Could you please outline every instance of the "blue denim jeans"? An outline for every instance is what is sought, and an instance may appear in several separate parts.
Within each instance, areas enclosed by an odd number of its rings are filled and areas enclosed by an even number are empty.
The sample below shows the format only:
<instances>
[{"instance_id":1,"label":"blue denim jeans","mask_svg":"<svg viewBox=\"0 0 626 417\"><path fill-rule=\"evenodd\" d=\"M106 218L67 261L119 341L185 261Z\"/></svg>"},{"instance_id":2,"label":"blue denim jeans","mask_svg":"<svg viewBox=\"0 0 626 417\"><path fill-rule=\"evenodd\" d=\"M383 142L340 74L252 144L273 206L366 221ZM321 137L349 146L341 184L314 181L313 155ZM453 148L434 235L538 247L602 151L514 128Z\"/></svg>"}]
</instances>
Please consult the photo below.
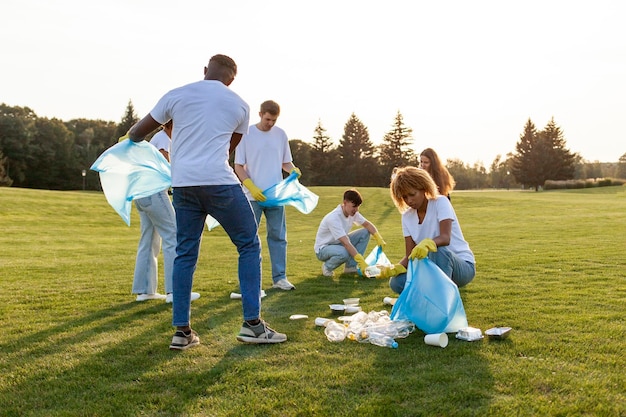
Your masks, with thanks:
<instances>
[{"instance_id":1,"label":"blue denim jeans","mask_svg":"<svg viewBox=\"0 0 626 417\"><path fill-rule=\"evenodd\" d=\"M140 238L137 251L132 291L136 294L152 294L157 291L158 271L158 257L161 247L163 251L164 271L164 289L167 294L173 291L172 281L174 260L176 256L176 221L175 212L166 189L150 196L134 200L140 217Z\"/></svg>"},{"instance_id":2,"label":"blue denim jeans","mask_svg":"<svg viewBox=\"0 0 626 417\"><path fill-rule=\"evenodd\" d=\"M238 270L244 320L253 320L260 317L261 299L261 248L257 233L257 225L252 209L240 185L214 185L210 186L176 187L173 192L177 223L177 254L174 264L173 287L173 326L186 326L190 324L190 299L194 273L197 265L201 237L204 229L207 213L215 218L224 229L236 247L239 255Z\"/></svg>"},{"instance_id":3,"label":"blue denim jeans","mask_svg":"<svg viewBox=\"0 0 626 417\"><path fill-rule=\"evenodd\" d=\"M437 249L437 252L430 252L427 257L434 263L460 288L470 283L473 279L475 275L475 265L470 262L462 260L454 253L448 249L448 247L442 246ZM391 289L396 293L400 294L405 286L407 273L403 273L389 279L389 284Z\"/></svg>"},{"instance_id":4,"label":"blue denim jeans","mask_svg":"<svg viewBox=\"0 0 626 417\"><path fill-rule=\"evenodd\" d=\"M286 237L286 219L284 206L272 207L262 207L255 201L249 201L252 206L257 224L260 224L261 214L265 214L267 234L267 243L270 257L272 272L272 279L274 283L282 279L286 279L287 242Z\"/></svg>"},{"instance_id":5,"label":"blue denim jeans","mask_svg":"<svg viewBox=\"0 0 626 417\"><path fill-rule=\"evenodd\" d=\"M316 255L319 260L325 262L327 270L334 270L344 263L346 268L356 268L356 263L347 250L341 243L338 244L329 245L322 247ZM368 230L363 228L352 231L348 234L348 238L357 251L361 254L364 254L371 236Z\"/></svg>"}]
</instances>

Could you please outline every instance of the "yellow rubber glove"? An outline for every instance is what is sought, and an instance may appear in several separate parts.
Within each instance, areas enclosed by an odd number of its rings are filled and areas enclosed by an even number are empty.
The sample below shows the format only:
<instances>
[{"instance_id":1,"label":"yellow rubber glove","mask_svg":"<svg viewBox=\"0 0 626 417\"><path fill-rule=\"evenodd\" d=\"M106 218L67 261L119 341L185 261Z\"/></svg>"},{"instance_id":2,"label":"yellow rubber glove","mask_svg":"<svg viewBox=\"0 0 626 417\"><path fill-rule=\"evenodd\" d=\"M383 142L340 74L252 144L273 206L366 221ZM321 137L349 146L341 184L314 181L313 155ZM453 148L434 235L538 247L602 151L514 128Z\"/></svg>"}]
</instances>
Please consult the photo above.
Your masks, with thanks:
<instances>
[{"instance_id":1,"label":"yellow rubber glove","mask_svg":"<svg viewBox=\"0 0 626 417\"><path fill-rule=\"evenodd\" d=\"M294 167L290 172L290 174L295 172L297 175L298 180L300 178L302 174L299 168L298 168L294 166Z\"/></svg>"},{"instance_id":2,"label":"yellow rubber glove","mask_svg":"<svg viewBox=\"0 0 626 417\"><path fill-rule=\"evenodd\" d=\"M354 260L357 262L357 266L358 266L362 273L364 273L366 268L369 266L365 261L363 255L359 254L358 254L354 256Z\"/></svg>"},{"instance_id":3,"label":"yellow rubber glove","mask_svg":"<svg viewBox=\"0 0 626 417\"><path fill-rule=\"evenodd\" d=\"M118 143L123 141L130 138L129 137L128 131L126 134L118 139Z\"/></svg>"},{"instance_id":4,"label":"yellow rubber glove","mask_svg":"<svg viewBox=\"0 0 626 417\"><path fill-rule=\"evenodd\" d=\"M386 243L378 231L374 235L375 240L376 239L378 247L379 245L383 251L386 244Z\"/></svg>"},{"instance_id":5,"label":"yellow rubber glove","mask_svg":"<svg viewBox=\"0 0 626 417\"><path fill-rule=\"evenodd\" d=\"M418 259L422 259L428 256L429 251L432 252L437 252L437 247L435 243L432 239L426 238L417 244L413 249L409 257L411 260L416 258Z\"/></svg>"},{"instance_id":6,"label":"yellow rubber glove","mask_svg":"<svg viewBox=\"0 0 626 417\"><path fill-rule=\"evenodd\" d=\"M257 201L263 202L267 199L265 195L263 194L262 190L255 185L250 178L247 178L247 179L243 181L243 185L249 190L253 198Z\"/></svg>"},{"instance_id":7,"label":"yellow rubber glove","mask_svg":"<svg viewBox=\"0 0 626 417\"><path fill-rule=\"evenodd\" d=\"M394 277L402 273L406 273L407 271L406 269L403 265L399 264L395 264L397 265L385 266L379 266L380 270L381 268L381 274L376 278L381 278L381 279Z\"/></svg>"}]
</instances>

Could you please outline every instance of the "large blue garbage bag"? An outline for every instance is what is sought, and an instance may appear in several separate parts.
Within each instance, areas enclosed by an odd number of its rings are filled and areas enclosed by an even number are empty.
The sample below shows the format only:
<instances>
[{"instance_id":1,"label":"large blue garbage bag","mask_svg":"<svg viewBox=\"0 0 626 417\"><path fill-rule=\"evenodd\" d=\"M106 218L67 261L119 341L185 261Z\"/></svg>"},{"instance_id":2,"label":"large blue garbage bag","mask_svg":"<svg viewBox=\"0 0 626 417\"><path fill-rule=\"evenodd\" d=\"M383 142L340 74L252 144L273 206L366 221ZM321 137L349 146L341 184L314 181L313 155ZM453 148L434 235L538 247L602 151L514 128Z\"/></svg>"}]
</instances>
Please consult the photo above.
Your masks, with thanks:
<instances>
[{"instance_id":1,"label":"large blue garbage bag","mask_svg":"<svg viewBox=\"0 0 626 417\"><path fill-rule=\"evenodd\" d=\"M90 169L99 173L101 184L106 198L109 203L129 226L132 200L149 196L171 186L171 171L170 164L154 146L145 141L135 142L128 140L124 140L103 152L92 165Z\"/></svg>"},{"instance_id":2,"label":"large blue garbage bag","mask_svg":"<svg viewBox=\"0 0 626 417\"><path fill-rule=\"evenodd\" d=\"M469 326L458 288L454 282L435 264L427 258L423 259L410 261L407 270L407 281L404 289L398 298L393 308L390 316L392 320L408 320L412 322L426 334L439 333L455 333L460 329Z\"/></svg>"},{"instance_id":3,"label":"large blue garbage bag","mask_svg":"<svg viewBox=\"0 0 626 417\"><path fill-rule=\"evenodd\" d=\"M266 201L257 203L263 207L272 207L290 205L294 207L301 212L308 215L317 205L319 197L304 186L300 184L297 178L296 172L290 174L287 178L263 191L263 194L267 197Z\"/></svg>"}]
</instances>

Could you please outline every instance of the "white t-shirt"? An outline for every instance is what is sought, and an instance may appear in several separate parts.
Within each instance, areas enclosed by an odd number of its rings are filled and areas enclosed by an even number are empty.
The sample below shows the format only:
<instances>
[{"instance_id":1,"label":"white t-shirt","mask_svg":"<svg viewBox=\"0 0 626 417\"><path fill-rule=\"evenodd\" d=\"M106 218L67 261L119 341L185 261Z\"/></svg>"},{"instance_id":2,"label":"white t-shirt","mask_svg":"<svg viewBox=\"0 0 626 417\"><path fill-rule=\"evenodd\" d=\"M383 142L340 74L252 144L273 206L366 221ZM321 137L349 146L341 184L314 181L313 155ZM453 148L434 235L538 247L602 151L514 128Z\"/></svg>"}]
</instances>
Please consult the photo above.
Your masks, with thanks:
<instances>
[{"instance_id":1,"label":"white t-shirt","mask_svg":"<svg viewBox=\"0 0 626 417\"><path fill-rule=\"evenodd\" d=\"M251 179L262 191L278 183L283 179L282 171L282 164L292 162L292 157L287 136L284 130L274 125L269 131L261 131L255 125L251 125L247 133L242 139L236 149L234 163L236 164L243 165ZM244 190L249 200L254 200L249 191L246 187Z\"/></svg>"},{"instance_id":2,"label":"white t-shirt","mask_svg":"<svg viewBox=\"0 0 626 417\"><path fill-rule=\"evenodd\" d=\"M239 184L239 181L228 161L231 136L233 132L247 134L250 114L248 104L219 80L203 80L171 90L162 97L149 114L159 123L164 123L171 119L173 124L170 159L172 170L172 187L211 185L228 185Z\"/></svg>"},{"instance_id":3,"label":"white t-shirt","mask_svg":"<svg viewBox=\"0 0 626 417\"><path fill-rule=\"evenodd\" d=\"M151 139L149 143L156 147L157 150L164 150L169 153L170 152L171 140L169 136L162 130L158 131Z\"/></svg>"},{"instance_id":4,"label":"white t-shirt","mask_svg":"<svg viewBox=\"0 0 626 417\"><path fill-rule=\"evenodd\" d=\"M416 244L426 238L433 238L440 235L440 221L450 219L452 220L452 224L450 242L448 246L449 250L458 255L461 259L475 263L475 259L473 254L464 238L455 212L448 198L444 196L439 196L435 199L428 201L427 211L422 223L420 225L416 209L409 208L402 216L402 223L403 235L406 237L410 236Z\"/></svg>"},{"instance_id":5,"label":"white t-shirt","mask_svg":"<svg viewBox=\"0 0 626 417\"><path fill-rule=\"evenodd\" d=\"M320 249L328 245L341 244L339 238L346 236L355 224L361 226L368 220L358 212L353 216L346 217L343 212L341 205L338 205L335 209L326 215L322 220L318 229L314 246L315 253L318 253Z\"/></svg>"}]
</instances>

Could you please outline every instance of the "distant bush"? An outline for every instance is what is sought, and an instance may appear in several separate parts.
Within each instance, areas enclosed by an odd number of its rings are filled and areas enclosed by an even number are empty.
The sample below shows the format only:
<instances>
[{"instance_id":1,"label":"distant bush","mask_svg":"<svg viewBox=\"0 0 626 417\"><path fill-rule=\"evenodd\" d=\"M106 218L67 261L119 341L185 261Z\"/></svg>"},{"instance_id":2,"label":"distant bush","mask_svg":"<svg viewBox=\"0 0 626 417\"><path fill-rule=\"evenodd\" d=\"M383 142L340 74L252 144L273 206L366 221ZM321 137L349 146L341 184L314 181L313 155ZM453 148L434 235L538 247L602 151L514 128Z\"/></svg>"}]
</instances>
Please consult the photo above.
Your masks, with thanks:
<instances>
[{"instance_id":1,"label":"distant bush","mask_svg":"<svg viewBox=\"0 0 626 417\"><path fill-rule=\"evenodd\" d=\"M594 179L593 178L584 180L580 179L572 180L546 180L543 187L544 190L567 189L574 189L587 188L611 186L623 185L626 184L626 179L606 178L600 178Z\"/></svg>"}]
</instances>

